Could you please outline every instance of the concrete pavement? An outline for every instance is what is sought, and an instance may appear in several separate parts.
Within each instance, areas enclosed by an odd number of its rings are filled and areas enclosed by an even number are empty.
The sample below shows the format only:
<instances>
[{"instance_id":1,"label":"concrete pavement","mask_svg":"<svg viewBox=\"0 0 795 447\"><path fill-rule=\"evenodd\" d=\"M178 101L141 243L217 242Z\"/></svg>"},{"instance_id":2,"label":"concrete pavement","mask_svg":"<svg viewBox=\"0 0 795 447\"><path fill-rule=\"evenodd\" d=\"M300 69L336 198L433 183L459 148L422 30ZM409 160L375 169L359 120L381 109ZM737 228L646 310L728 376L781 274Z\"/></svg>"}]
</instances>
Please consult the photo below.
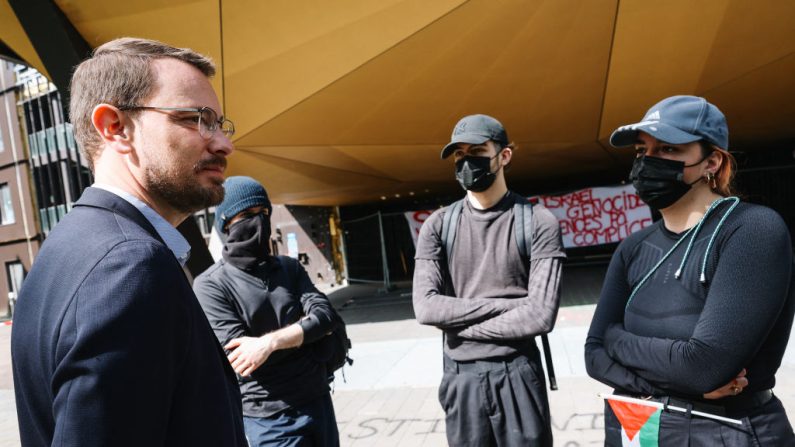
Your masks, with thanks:
<instances>
[{"instance_id":1,"label":"concrete pavement","mask_svg":"<svg viewBox=\"0 0 795 447\"><path fill-rule=\"evenodd\" d=\"M353 366L344 368L344 378L338 374L333 395L342 446L445 446L444 415L437 399L437 387L441 377L441 335L436 329L419 325L412 318L410 297L405 291L358 299L367 289L353 286L330 293L330 297L348 323L348 332L353 344L351 355L355 361ZM583 344L594 306L578 306L561 308L555 331L549 336L560 390L549 393L556 446L567 447L597 446L603 443L602 402L595 394L608 388L588 378L585 373L583 358ZM0 447L19 445L10 366L9 345L11 326L0 326ZM789 414L795 414L795 343L791 342L778 376L776 393L785 404Z\"/></svg>"},{"instance_id":2,"label":"concrete pavement","mask_svg":"<svg viewBox=\"0 0 795 447\"><path fill-rule=\"evenodd\" d=\"M403 315L410 310L410 297L406 294L400 299L394 294L361 299L353 305L337 304L345 321L350 321L348 332L354 346L351 355L355 360L354 366L345 369L345 382L338 373L334 398L343 446L447 446L444 434L444 414L437 400L437 387L441 379L441 335L436 329L419 325L412 319L389 320L383 316L392 312L396 315ZM603 444L603 401L596 396L600 392L610 392L609 388L587 377L584 362L584 342L595 305L562 307L555 330L549 336L559 390L549 392L555 446L568 447L598 446ZM795 343L791 342L777 376L778 384L775 390L790 414L795 414ZM381 316L365 322L367 314Z\"/></svg>"},{"instance_id":3,"label":"concrete pavement","mask_svg":"<svg viewBox=\"0 0 795 447\"><path fill-rule=\"evenodd\" d=\"M353 366L345 369L345 382L338 373L334 396L342 444L352 446L447 446L444 434L444 414L437 400L437 387L442 375L442 349L440 332L436 329L419 325L413 320L405 320L351 324L348 331L354 345L351 355L355 361ZM570 447L602 445L602 401L595 396L597 392L610 390L585 376L582 346L594 306L561 309L558 327L550 338L559 390L550 392L550 396L555 445ZM367 312L368 303L354 309L342 308L343 319L353 312ZM375 297L370 305L382 307L387 299ZM401 302L394 302L391 306L411 306L407 298Z\"/></svg>"},{"instance_id":4,"label":"concrete pavement","mask_svg":"<svg viewBox=\"0 0 795 447\"><path fill-rule=\"evenodd\" d=\"M6 322L0 324L0 447L4 447L19 446L19 441L18 426L16 412L16 407L14 399L10 352L10 344L11 326Z\"/></svg>"}]
</instances>

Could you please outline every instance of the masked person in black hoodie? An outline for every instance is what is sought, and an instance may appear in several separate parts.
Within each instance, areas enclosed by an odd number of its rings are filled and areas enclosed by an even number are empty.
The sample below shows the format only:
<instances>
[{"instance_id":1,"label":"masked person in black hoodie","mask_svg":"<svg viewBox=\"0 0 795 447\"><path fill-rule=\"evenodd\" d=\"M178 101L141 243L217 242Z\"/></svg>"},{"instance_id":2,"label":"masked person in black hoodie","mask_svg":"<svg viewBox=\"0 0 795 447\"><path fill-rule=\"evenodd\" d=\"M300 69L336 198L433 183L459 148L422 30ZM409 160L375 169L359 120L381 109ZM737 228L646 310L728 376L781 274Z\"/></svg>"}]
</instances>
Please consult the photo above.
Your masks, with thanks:
<instances>
[{"instance_id":1,"label":"masked person in black hoodie","mask_svg":"<svg viewBox=\"0 0 795 447\"><path fill-rule=\"evenodd\" d=\"M552 445L551 423L543 373L534 336L552 331L560 301L559 287L563 250L558 222L551 212L539 205L532 206L532 217L524 221L532 238L529 253L521 255L515 226L517 208L526 214L527 199L508 190L504 172L512 158L514 149L502 125L489 115L472 115L461 119L453 130L450 143L443 148L441 158L454 157L456 178L467 194L462 201L433 213L423 225L418 238L413 286L413 305L418 322L440 328L444 332L443 376L439 391L439 400L446 413L447 440L451 446L512 446L547 447ZM454 245L448 254L443 233L448 234L455 227Z\"/></svg>"},{"instance_id":2,"label":"masked person in black hoodie","mask_svg":"<svg viewBox=\"0 0 795 447\"><path fill-rule=\"evenodd\" d=\"M228 354L228 359L237 373L242 396L245 433L251 446L338 446L339 439L334 410L330 395L325 364L318 361L312 346L336 328L342 321L326 297L314 287L303 267L293 258L270 255L271 213L272 207L264 188L252 178L239 176L226 179L224 200L216 209L216 229L226 235L222 259L196 278L194 290L217 337Z\"/></svg>"},{"instance_id":3,"label":"masked person in black hoodie","mask_svg":"<svg viewBox=\"0 0 795 447\"><path fill-rule=\"evenodd\" d=\"M795 446L795 436L780 401L773 394L775 374L782 361L795 312L792 243L784 220L769 208L742 202L732 194L733 158L728 152L728 128L723 113L703 98L677 95L655 104L640 123L619 127L609 139L613 147L634 146L637 153L630 176L641 199L661 213L663 219L621 241L611 261L584 349L588 375L615 388L616 394L647 399L687 410L683 413L665 409L657 414L648 435L659 440L659 446ZM638 431L619 406L605 404L606 446L620 446ZM741 425L713 418L726 417L741 421Z\"/></svg>"}]
</instances>

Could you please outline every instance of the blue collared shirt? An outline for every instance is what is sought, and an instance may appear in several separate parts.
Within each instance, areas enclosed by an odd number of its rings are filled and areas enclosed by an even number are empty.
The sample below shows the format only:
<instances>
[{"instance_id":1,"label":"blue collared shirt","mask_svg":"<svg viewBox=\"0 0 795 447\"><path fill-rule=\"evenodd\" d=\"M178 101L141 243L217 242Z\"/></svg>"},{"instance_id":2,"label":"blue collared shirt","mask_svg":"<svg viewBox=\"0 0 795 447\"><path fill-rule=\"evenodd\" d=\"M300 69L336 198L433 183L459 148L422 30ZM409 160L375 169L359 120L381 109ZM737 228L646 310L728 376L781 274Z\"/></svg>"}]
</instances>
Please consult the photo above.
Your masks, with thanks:
<instances>
[{"instance_id":1,"label":"blue collared shirt","mask_svg":"<svg viewBox=\"0 0 795 447\"><path fill-rule=\"evenodd\" d=\"M121 189L105 184L94 183L92 187L98 188L114 194L125 200L138 209L151 224L182 266L184 267L190 255L190 245L180 232L147 204L131 194Z\"/></svg>"}]
</instances>

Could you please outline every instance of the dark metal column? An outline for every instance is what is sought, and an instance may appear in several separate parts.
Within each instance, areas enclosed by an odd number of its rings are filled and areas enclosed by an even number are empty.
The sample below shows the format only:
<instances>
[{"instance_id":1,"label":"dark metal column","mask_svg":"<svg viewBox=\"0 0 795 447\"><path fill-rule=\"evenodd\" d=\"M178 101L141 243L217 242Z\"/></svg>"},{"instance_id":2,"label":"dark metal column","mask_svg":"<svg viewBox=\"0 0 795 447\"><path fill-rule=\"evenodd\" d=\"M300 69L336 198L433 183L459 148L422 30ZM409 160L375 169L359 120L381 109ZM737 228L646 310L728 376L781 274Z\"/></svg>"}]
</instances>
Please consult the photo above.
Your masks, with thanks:
<instances>
[{"instance_id":1,"label":"dark metal column","mask_svg":"<svg viewBox=\"0 0 795 447\"><path fill-rule=\"evenodd\" d=\"M67 92L73 68L90 54L91 48L74 27L65 15L52 0L9 0L9 3L37 53L49 74L52 81L61 92Z\"/></svg>"}]
</instances>

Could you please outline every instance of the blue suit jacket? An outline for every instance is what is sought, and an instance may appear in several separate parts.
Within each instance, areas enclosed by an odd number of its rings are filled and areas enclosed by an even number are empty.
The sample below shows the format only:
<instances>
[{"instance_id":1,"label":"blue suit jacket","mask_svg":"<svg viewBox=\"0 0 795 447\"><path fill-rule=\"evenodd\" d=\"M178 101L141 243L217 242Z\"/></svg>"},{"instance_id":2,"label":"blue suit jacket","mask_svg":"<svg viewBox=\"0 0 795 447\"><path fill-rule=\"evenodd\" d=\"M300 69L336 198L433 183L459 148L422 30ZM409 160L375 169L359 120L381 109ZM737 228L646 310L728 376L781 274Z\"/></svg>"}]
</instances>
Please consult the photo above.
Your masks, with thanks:
<instances>
[{"instance_id":1,"label":"blue suit jacket","mask_svg":"<svg viewBox=\"0 0 795 447\"><path fill-rule=\"evenodd\" d=\"M236 379L179 264L144 216L124 199L103 190L88 187L71 212L51 231L20 291L11 340L16 399L22 445L127 446L183 445L200 446L245 446L240 395Z\"/></svg>"}]
</instances>

